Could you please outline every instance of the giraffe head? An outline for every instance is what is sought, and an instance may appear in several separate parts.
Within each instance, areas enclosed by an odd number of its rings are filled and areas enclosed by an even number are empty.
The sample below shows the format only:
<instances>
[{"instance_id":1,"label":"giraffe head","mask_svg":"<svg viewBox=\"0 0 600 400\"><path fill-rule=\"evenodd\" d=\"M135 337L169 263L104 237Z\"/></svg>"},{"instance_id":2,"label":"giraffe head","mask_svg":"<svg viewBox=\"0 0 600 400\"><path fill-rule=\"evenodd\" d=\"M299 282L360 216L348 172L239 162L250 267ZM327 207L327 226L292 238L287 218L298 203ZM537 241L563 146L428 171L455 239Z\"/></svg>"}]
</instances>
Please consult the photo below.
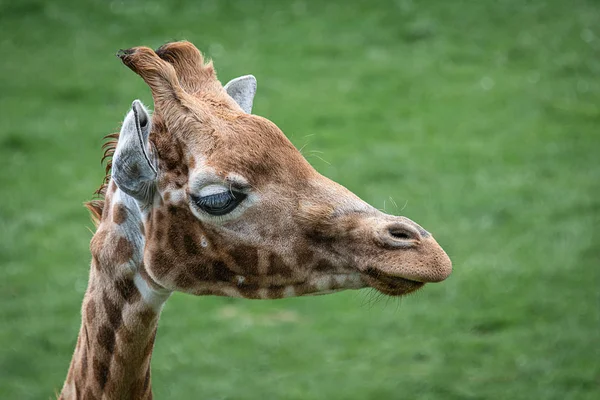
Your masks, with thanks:
<instances>
[{"instance_id":1,"label":"giraffe head","mask_svg":"<svg viewBox=\"0 0 600 400\"><path fill-rule=\"evenodd\" d=\"M119 188L136 200L143 215L145 232L144 267L154 281L167 289L201 295L208 294L253 298L276 298L325 293L344 289L372 287L385 294L397 296L415 291L428 282L443 281L451 272L451 261L429 232L407 218L384 214L366 203L344 187L319 174L271 121L250 113L256 86L254 76L237 78L223 87L217 79L212 63L205 63L200 52L190 42L173 42L155 51L143 46L121 51L118 55L125 65L142 77L151 89L155 110L152 117L139 101L135 101L123 124L113 161L112 178Z\"/></svg>"}]
</instances>

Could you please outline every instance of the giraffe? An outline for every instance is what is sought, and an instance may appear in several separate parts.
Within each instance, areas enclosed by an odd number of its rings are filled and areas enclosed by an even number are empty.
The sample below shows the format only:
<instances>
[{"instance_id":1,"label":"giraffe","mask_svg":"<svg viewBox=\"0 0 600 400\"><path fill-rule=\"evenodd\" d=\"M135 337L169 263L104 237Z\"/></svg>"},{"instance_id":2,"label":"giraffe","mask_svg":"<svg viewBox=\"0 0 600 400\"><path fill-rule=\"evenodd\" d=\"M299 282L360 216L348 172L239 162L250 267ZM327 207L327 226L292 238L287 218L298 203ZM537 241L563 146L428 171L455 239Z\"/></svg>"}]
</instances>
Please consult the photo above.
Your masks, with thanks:
<instances>
[{"instance_id":1,"label":"giraffe","mask_svg":"<svg viewBox=\"0 0 600 400\"><path fill-rule=\"evenodd\" d=\"M250 75L234 79L223 87L217 79L212 62L206 62L195 45L185 41L168 43L155 51L146 47L136 47L117 53L123 63L142 78L151 90L155 108L152 115L138 99L133 102L118 134L111 135L104 156L109 159L105 181L99 190L100 198L87 204L97 227L90 244L92 258L88 285L82 305L82 324L60 399L151 399L150 363L160 311L172 292L258 299L275 299L371 287L389 296L400 296L419 290L425 283L443 281L452 271L451 261L429 232L408 218L383 214L342 186L317 173L272 121L251 114L257 81Z\"/></svg>"}]
</instances>

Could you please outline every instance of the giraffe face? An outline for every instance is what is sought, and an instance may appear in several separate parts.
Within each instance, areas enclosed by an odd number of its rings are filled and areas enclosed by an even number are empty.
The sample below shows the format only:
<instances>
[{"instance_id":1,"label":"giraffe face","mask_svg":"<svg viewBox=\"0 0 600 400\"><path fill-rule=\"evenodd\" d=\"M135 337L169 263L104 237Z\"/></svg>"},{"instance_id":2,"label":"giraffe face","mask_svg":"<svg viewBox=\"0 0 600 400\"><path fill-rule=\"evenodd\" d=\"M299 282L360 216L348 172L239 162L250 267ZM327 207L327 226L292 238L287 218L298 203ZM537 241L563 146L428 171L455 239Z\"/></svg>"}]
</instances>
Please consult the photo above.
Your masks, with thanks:
<instances>
[{"instance_id":1,"label":"giraffe face","mask_svg":"<svg viewBox=\"0 0 600 400\"><path fill-rule=\"evenodd\" d=\"M451 268L447 256L427 232L410 220L381 213L341 186L316 172L274 124L264 118L240 113L236 118L216 121L214 127L205 119L201 132L193 132L195 118L191 118L188 140L178 139L158 120L151 135L156 153L160 155L158 163L157 195L161 198L148 214L145 264L151 276L163 287L199 295L208 294L253 298L277 298L372 286L388 295L402 295L420 288L424 282L443 280ZM206 141L205 132L212 132L214 140ZM205 138L201 141L193 140L198 135Z\"/></svg>"},{"instance_id":2,"label":"giraffe face","mask_svg":"<svg viewBox=\"0 0 600 400\"><path fill-rule=\"evenodd\" d=\"M120 168L138 171L137 176L153 177L150 182L136 187L153 188L130 192L146 211L144 263L148 273L159 284L169 289L200 295L208 294L252 298L281 298L370 286L387 295L403 295L419 289L424 283L441 281L451 273L451 263L447 255L428 232L407 218L388 215L376 210L342 186L320 175L271 121L244 112L253 101L229 96L214 76L201 83L206 91L196 92L182 68L194 63L178 64L177 57L187 57L181 49L177 47L167 52L159 50L163 61L149 48L135 48L124 56L125 63L141 75L152 88L156 109L148 135L140 134L143 150L136 168ZM205 69L210 67L200 62L198 76L211 76ZM166 90L155 76L157 70L162 71L160 77L168 82ZM151 161L152 167L144 172L143 161ZM143 145L144 137L148 137L149 145ZM152 200L143 197L152 192Z\"/></svg>"}]
</instances>

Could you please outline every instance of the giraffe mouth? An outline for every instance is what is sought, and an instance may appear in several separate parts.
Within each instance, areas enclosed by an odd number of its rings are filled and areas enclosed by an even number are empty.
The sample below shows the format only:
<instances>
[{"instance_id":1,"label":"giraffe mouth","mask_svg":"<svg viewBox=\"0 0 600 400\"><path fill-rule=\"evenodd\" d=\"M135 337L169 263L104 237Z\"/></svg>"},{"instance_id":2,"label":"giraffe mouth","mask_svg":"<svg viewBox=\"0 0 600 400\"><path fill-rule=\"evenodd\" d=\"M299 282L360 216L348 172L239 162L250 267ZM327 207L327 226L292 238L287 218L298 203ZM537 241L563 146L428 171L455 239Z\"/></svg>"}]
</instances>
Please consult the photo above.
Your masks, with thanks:
<instances>
[{"instance_id":1,"label":"giraffe mouth","mask_svg":"<svg viewBox=\"0 0 600 400\"><path fill-rule=\"evenodd\" d=\"M364 270L365 279L369 285L383 294L391 296L402 296L414 292L423 287L426 283L412 280L397 276L390 275L380 270L371 267Z\"/></svg>"}]
</instances>

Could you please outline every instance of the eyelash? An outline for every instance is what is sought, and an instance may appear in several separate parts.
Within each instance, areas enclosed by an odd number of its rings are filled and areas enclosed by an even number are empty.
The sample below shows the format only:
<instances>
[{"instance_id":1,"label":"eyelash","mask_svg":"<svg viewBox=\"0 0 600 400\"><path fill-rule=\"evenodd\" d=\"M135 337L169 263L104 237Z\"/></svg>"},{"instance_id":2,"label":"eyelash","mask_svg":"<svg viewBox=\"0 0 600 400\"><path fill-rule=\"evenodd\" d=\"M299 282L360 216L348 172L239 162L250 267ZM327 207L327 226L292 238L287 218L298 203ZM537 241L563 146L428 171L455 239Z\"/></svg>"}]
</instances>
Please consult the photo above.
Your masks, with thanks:
<instances>
[{"instance_id":1,"label":"eyelash","mask_svg":"<svg viewBox=\"0 0 600 400\"><path fill-rule=\"evenodd\" d=\"M193 195L190 196L192 201L196 207L209 214L215 216L222 216L227 214L235 209L247 196L246 194L236 191L226 191L202 197Z\"/></svg>"}]
</instances>

